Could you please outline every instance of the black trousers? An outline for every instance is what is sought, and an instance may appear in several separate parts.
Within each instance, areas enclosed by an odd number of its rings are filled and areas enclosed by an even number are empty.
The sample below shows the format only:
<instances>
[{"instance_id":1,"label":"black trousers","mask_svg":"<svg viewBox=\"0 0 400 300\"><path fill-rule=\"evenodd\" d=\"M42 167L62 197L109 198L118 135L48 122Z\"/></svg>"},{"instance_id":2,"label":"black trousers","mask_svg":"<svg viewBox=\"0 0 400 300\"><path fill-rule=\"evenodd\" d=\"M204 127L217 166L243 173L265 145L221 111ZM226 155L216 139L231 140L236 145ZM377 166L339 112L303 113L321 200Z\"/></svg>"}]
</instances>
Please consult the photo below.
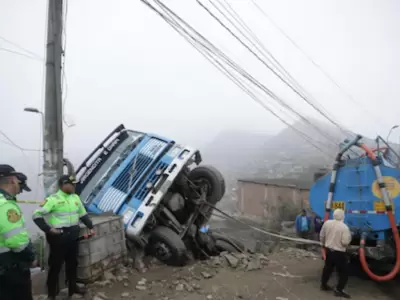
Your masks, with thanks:
<instances>
[{"instance_id":1,"label":"black trousers","mask_svg":"<svg viewBox=\"0 0 400 300\"><path fill-rule=\"evenodd\" d=\"M68 290L69 296L72 296L76 291L77 260L79 245L77 240L79 236L79 226L73 226L75 227L63 228L63 233L59 235L54 235L50 234L46 235L47 240L49 244L50 250L49 258L48 262L49 266L49 270L47 279L48 297L54 297L58 294L59 288L59 276L63 263L65 263L66 278L68 282Z\"/></svg>"},{"instance_id":2,"label":"black trousers","mask_svg":"<svg viewBox=\"0 0 400 300\"><path fill-rule=\"evenodd\" d=\"M31 274L29 269L12 268L7 270L4 274L0 275L0 300L33 300L32 291Z\"/></svg>"},{"instance_id":3,"label":"black trousers","mask_svg":"<svg viewBox=\"0 0 400 300\"><path fill-rule=\"evenodd\" d=\"M335 268L338 274L339 280L337 286L337 290L343 291L347 283L348 279L348 262L347 253L328 249L326 251L326 257L325 264L322 275L322 279L321 281L322 285L327 285L328 282Z\"/></svg>"}]
</instances>

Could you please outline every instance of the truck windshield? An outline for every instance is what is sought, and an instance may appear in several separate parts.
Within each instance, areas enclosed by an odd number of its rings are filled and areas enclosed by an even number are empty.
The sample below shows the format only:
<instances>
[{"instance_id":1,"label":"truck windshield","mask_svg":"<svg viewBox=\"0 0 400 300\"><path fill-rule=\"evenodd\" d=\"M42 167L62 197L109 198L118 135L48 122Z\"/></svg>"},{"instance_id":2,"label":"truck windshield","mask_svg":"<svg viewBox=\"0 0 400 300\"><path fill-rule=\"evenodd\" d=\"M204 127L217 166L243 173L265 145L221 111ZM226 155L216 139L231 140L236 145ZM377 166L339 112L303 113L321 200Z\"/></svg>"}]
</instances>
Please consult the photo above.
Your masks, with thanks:
<instances>
[{"instance_id":1,"label":"truck windshield","mask_svg":"<svg viewBox=\"0 0 400 300\"><path fill-rule=\"evenodd\" d=\"M78 184L82 184L82 189L77 191L80 195L81 200L87 205L95 196L115 170L124 160L135 147L137 143L144 135L143 133L132 131L125 131L111 142L103 149L101 149L101 153L86 167L85 172L81 177ZM114 143L116 146L110 148ZM118 140L122 138L122 141Z\"/></svg>"}]
</instances>

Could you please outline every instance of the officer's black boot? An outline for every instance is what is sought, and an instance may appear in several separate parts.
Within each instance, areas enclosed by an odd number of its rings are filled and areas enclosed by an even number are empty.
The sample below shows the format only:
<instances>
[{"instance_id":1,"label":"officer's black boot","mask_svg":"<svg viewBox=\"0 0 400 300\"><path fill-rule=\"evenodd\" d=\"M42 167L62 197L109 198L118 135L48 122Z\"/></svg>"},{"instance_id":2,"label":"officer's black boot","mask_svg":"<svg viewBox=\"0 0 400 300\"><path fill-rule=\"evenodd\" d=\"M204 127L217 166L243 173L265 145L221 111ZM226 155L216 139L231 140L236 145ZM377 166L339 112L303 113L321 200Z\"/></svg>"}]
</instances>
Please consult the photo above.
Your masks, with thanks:
<instances>
[{"instance_id":1,"label":"officer's black boot","mask_svg":"<svg viewBox=\"0 0 400 300\"><path fill-rule=\"evenodd\" d=\"M346 293L342 290L335 289L334 291L334 295L337 297L339 297L347 299L351 299L351 296L350 295Z\"/></svg>"}]
</instances>

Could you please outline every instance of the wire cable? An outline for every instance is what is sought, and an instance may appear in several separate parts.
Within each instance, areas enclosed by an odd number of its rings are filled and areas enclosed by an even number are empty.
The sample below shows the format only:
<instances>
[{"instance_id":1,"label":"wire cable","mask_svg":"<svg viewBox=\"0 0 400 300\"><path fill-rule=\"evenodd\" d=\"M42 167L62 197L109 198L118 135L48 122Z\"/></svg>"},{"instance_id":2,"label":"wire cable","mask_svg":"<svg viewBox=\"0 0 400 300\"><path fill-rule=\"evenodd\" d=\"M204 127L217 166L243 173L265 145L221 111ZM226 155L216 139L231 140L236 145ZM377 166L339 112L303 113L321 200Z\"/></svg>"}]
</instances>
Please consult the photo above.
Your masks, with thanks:
<instances>
[{"instance_id":1,"label":"wire cable","mask_svg":"<svg viewBox=\"0 0 400 300\"><path fill-rule=\"evenodd\" d=\"M146 0L140 0L165 20L172 27L181 35L193 46L204 56L210 60L210 55L214 54L224 55L221 51L205 38L197 31L175 13L162 3L159 0L154 2L162 9L167 13L160 12L156 7L151 4ZM292 126L278 115L274 112L260 100L256 97L252 97L258 104L263 106L263 108L271 112L275 116L288 126L296 131L300 135L302 135L304 139L306 134L303 134L296 128ZM175 20L171 20L171 16L174 16L178 21L182 23L202 39L203 39L203 42L198 40L186 30ZM214 61L213 65L217 67L221 72L221 68L227 71L226 67L221 65L221 63ZM240 83L235 80L235 76L232 76L232 72L229 72L231 76L227 76L241 87ZM207 56L203 51L199 49L198 44L209 52ZM228 60L226 63L230 66L234 68L235 67L234 62ZM318 149L327 156L327 153L315 144L312 145ZM243 74L243 70L239 70L237 66L236 71ZM244 88L241 88L246 92L251 95L249 91ZM170 14L170 18L167 17L166 14ZM226 71L222 73L226 76ZM311 143L313 142L308 140L307 141ZM195 42L198 45L194 45ZM246 77L249 79L249 76Z\"/></svg>"},{"instance_id":2,"label":"wire cable","mask_svg":"<svg viewBox=\"0 0 400 300\"><path fill-rule=\"evenodd\" d=\"M9 53L24 57L34 60L38 61L43 62L43 59L39 58L29 55L10 49L2 47L0 47L0 51L8 52Z\"/></svg>"},{"instance_id":3,"label":"wire cable","mask_svg":"<svg viewBox=\"0 0 400 300\"><path fill-rule=\"evenodd\" d=\"M333 120L313 103L304 95L289 83L279 74L270 66L256 53L244 42L228 27L214 14L202 3L198 0L196 0L199 5L205 10L224 28L240 43L249 51L265 66L272 72L285 84L295 93L307 103L311 106L317 111L334 125L340 129L343 133L347 135L348 133L343 127Z\"/></svg>"},{"instance_id":4,"label":"wire cable","mask_svg":"<svg viewBox=\"0 0 400 300\"><path fill-rule=\"evenodd\" d=\"M29 54L29 56L36 57L36 59L44 61L42 60L44 60L43 57L42 57L34 52L27 49L28 48L23 47L20 45L2 36L0 36L0 39L17 48Z\"/></svg>"},{"instance_id":5,"label":"wire cable","mask_svg":"<svg viewBox=\"0 0 400 300\"><path fill-rule=\"evenodd\" d=\"M380 119L375 115L368 111L363 104L359 102L347 91L325 70L308 54L279 26L256 2L255 0L250 0L252 3L263 16L265 16L274 27L296 48L318 69L323 73L326 78L332 82L332 84L336 86L338 90L340 90L343 95L359 108L361 108L364 112L368 114L377 121L381 125L386 127L387 125L383 124L381 119Z\"/></svg>"},{"instance_id":6,"label":"wire cable","mask_svg":"<svg viewBox=\"0 0 400 300\"><path fill-rule=\"evenodd\" d=\"M218 1L209 1L240 33L248 40L249 40L253 47L254 47L271 63L277 65L277 69L280 69L284 76L288 77L298 89L304 90L275 58L265 47L262 43L257 37L234 10L231 8L236 15L232 17L252 36L252 37L256 39L255 43L240 30L216 5L215 3L218 2L227 10L227 9L223 4ZM335 146L339 143L334 142L335 138L331 136L327 133L322 131L319 127L312 124L312 122L302 115L296 110L286 104L280 103L293 112L303 120L303 122L309 125L314 128L314 130L320 133L322 137L326 138L328 143L330 143ZM210 14L215 17L205 6L198 1L199 4ZM261 51L257 45L258 44L263 48ZM263 64L266 65L268 64L262 60ZM272 58L270 59L268 58L268 54ZM263 49L267 54L263 53ZM270 66L267 67L272 70Z\"/></svg>"}]
</instances>

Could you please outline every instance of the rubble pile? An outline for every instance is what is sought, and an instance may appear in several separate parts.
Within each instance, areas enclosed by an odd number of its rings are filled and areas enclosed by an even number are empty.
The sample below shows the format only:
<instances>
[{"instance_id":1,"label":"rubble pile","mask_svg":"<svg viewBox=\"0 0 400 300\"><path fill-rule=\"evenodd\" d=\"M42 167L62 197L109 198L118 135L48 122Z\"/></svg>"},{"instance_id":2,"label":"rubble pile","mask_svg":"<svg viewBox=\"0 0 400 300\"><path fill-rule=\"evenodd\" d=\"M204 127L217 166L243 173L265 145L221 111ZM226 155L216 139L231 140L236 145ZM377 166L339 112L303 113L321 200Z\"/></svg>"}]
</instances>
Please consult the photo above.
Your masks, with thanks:
<instances>
[{"instance_id":1,"label":"rubble pile","mask_svg":"<svg viewBox=\"0 0 400 300\"><path fill-rule=\"evenodd\" d=\"M296 259L307 258L311 258L315 260L321 257L315 252L299 248L287 247L289 248L282 248L281 247L280 252L286 253L289 257L298 258Z\"/></svg>"},{"instance_id":2,"label":"rubble pile","mask_svg":"<svg viewBox=\"0 0 400 300\"><path fill-rule=\"evenodd\" d=\"M246 253L236 253L222 252L219 256L213 257L205 263L213 267L228 267L239 270L243 270L248 271L257 270L262 268L269 263L269 259L262 254L258 253L254 254Z\"/></svg>"},{"instance_id":3,"label":"rubble pile","mask_svg":"<svg viewBox=\"0 0 400 300\"><path fill-rule=\"evenodd\" d=\"M205 292L200 284L204 280L208 280L214 278L223 268L227 268L239 271L247 272L261 269L269 264L269 259L262 254L238 253L233 253L223 252L219 255L204 261L197 261L193 264L182 268L171 268L171 276L168 278L163 278L159 280L149 280L143 276L140 280L132 279L137 277L140 273L130 266L119 265L114 271L105 271L103 277L99 280L87 286L89 291L84 299L99 300L106 300L111 298L104 291L110 288L114 288L119 287L126 288L126 291L120 291L120 299L132 299L138 291L144 292L163 300L170 300L167 295L176 292L196 293L202 295L207 299L214 299L212 295ZM47 299L44 295L35 296L35 300ZM67 295L67 290L63 289L60 294ZM157 264L151 264L151 268L155 268ZM80 298L79 296L74 296L74 300Z\"/></svg>"}]
</instances>

